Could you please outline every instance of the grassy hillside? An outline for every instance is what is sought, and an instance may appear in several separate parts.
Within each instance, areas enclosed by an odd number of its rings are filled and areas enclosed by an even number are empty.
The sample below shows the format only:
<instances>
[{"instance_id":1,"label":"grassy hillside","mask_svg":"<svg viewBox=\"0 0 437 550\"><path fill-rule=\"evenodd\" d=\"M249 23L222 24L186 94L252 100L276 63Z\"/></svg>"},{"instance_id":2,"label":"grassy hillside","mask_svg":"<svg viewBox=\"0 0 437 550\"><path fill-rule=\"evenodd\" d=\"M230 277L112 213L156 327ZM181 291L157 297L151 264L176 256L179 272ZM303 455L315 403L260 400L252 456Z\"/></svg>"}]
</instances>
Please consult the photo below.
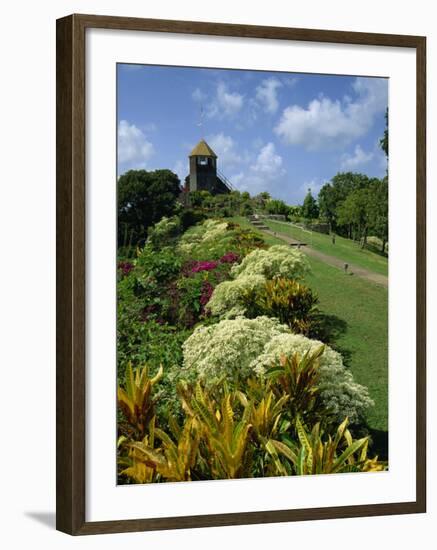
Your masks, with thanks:
<instances>
[{"instance_id":1,"label":"grassy hillside","mask_svg":"<svg viewBox=\"0 0 437 550\"><path fill-rule=\"evenodd\" d=\"M371 396L375 402L375 406L368 415L369 426L384 440L384 435L377 432L386 432L388 428L388 290L365 280L345 274L341 270L309 257L312 272L306 279L311 288L317 292L320 300L320 309L329 318L335 348L342 352L346 364L350 367L356 381L367 386ZM284 244L279 238L262 234L268 244ZM245 218L236 217L231 219L243 226L253 228Z\"/></svg>"},{"instance_id":2,"label":"grassy hillside","mask_svg":"<svg viewBox=\"0 0 437 550\"><path fill-rule=\"evenodd\" d=\"M369 250L364 250L360 248L359 244L349 239L337 236L333 245L331 236L315 232L310 232L303 230L296 226L286 222L281 222L270 220L262 220L274 231L280 232L298 240L306 243L316 250L342 260L345 262L373 271L380 274L387 275L388 271L388 262L387 258Z\"/></svg>"}]
</instances>

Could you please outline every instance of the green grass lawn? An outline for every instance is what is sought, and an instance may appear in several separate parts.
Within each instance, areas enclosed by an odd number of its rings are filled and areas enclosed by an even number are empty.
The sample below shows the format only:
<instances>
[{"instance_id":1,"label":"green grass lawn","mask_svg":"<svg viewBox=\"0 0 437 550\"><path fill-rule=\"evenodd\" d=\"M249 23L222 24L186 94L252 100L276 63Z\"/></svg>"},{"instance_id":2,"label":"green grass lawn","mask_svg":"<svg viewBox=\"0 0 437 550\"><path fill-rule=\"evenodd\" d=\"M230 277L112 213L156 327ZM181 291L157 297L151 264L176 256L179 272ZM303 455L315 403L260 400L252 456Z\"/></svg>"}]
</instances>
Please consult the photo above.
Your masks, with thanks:
<instances>
[{"instance_id":1,"label":"green grass lawn","mask_svg":"<svg viewBox=\"0 0 437 550\"><path fill-rule=\"evenodd\" d=\"M335 336L331 345L343 354L344 360L352 372L356 381L368 387L371 396L376 403L368 415L368 421L379 453L384 453L385 433L388 429L388 289L344 272L321 261L308 257L313 272L306 277L307 284L319 295L319 309L329 317ZM255 231L263 236L267 244L284 244L279 238ZM230 218L241 226L254 228L244 217Z\"/></svg>"},{"instance_id":2,"label":"green grass lawn","mask_svg":"<svg viewBox=\"0 0 437 550\"><path fill-rule=\"evenodd\" d=\"M306 243L316 250L332 256L351 264L373 271L380 274L387 275L388 271L388 262L387 258L369 250L361 249L359 244L349 239L344 238L337 235L335 245L332 242L331 236L315 232L309 232L289 223L263 219L266 225L274 231L280 232L298 240Z\"/></svg>"},{"instance_id":3,"label":"green grass lawn","mask_svg":"<svg viewBox=\"0 0 437 550\"><path fill-rule=\"evenodd\" d=\"M310 287L318 293L320 310L333 318L332 323L338 332L333 345L343 354L345 362L350 368L356 381L367 386L371 396L375 402L375 407L369 412L368 421L371 428L384 431L388 430L388 289L360 278L347 275L335 268L315 259L308 258L313 272L305 278Z\"/></svg>"}]
</instances>

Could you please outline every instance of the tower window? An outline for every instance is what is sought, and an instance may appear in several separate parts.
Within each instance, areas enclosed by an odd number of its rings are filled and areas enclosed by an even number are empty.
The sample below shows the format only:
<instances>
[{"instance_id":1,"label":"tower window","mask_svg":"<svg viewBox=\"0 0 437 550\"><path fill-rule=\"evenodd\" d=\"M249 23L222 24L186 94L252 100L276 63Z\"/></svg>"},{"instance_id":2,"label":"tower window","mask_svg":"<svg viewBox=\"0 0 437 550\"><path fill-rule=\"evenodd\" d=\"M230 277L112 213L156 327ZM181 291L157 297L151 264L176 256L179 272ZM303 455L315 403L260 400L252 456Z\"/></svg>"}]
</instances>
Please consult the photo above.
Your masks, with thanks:
<instances>
[{"instance_id":1,"label":"tower window","mask_svg":"<svg viewBox=\"0 0 437 550\"><path fill-rule=\"evenodd\" d=\"M201 165L207 165L208 163L208 158L206 157L198 157L198 164Z\"/></svg>"}]
</instances>

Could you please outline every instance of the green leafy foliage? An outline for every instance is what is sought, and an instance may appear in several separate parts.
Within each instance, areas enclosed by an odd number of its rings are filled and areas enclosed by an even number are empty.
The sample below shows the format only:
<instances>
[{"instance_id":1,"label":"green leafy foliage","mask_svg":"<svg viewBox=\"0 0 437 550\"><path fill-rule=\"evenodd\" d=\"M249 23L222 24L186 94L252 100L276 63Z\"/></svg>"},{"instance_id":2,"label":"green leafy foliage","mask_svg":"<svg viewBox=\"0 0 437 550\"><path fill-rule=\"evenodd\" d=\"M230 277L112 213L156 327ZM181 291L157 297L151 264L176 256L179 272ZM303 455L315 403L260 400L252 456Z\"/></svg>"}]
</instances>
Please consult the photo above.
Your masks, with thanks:
<instances>
[{"instance_id":1,"label":"green leafy foliage","mask_svg":"<svg viewBox=\"0 0 437 550\"><path fill-rule=\"evenodd\" d=\"M378 461L377 457L369 459L367 455L368 451L368 437L355 440L347 428L348 422L347 417L339 426L334 436L328 435L324 437L319 423L315 424L311 430L307 431L299 418L296 418L296 429L298 436L298 443L288 440L286 445L277 447L278 452L291 461L297 475L326 474L341 473L382 471L386 468L386 464Z\"/></svg>"},{"instance_id":2,"label":"green leafy foliage","mask_svg":"<svg viewBox=\"0 0 437 550\"><path fill-rule=\"evenodd\" d=\"M155 449L146 441L130 443L130 456L134 461L134 468L149 468L156 472L164 481L191 481L191 471L196 462L199 439L196 420L188 419L181 430L175 423L173 426L177 435L177 440L175 443L167 433L159 429L154 429L154 438L160 439L163 445L159 448ZM133 474L127 469L121 473L129 476Z\"/></svg>"},{"instance_id":3,"label":"green leafy foliage","mask_svg":"<svg viewBox=\"0 0 437 550\"><path fill-rule=\"evenodd\" d=\"M312 195L310 188L305 197L302 207L301 212L302 217L308 220L316 219L319 215L319 210L316 199Z\"/></svg>"},{"instance_id":4,"label":"green leafy foliage","mask_svg":"<svg viewBox=\"0 0 437 550\"><path fill-rule=\"evenodd\" d=\"M148 237L147 242L150 243L154 250L158 250L175 242L182 230L181 222L179 217L175 216L168 218L164 216L161 220L148 230Z\"/></svg>"},{"instance_id":5,"label":"green leafy foliage","mask_svg":"<svg viewBox=\"0 0 437 550\"><path fill-rule=\"evenodd\" d=\"M290 208L284 201L275 199L271 199L266 203L265 208L265 209L269 214L286 216L290 213Z\"/></svg>"},{"instance_id":6,"label":"green leafy foliage","mask_svg":"<svg viewBox=\"0 0 437 550\"><path fill-rule=\"evenodd\" d=\"M372 235L378 237L383 241L382 253L388 238L388 180L387 176L382 179L370 178L362 174L348 172L338 174L332 178L330 183L325 184L321 189L318 196L318 202L321 218L328 221L333 231L348 238L361 241L363 248L367 243L367 236Z\"/></svg>"},{"instance_id":7,"label":"green leafy foliage","mask_svg":"<svg viewBox=\"0 0 437 550\"><path fill-rule=\"evenodd\" d=\"M319 417L324 408L321 398L321 394L319 385L320 381L320 365L319 360L325 350L323 345L313 351L307 351L302 355L297 352L291 355L282 355L277 363L273 363L271 367L266 371L265 375L277 395L281 395L285 394L289 396L287 406L290 420L300 417L314 421Z\"/></svg>"},{"instance_id":8,"label":"green leafy foliage","mask_svg":"<svg viewBox=\"0 0 437 550\"><path fill-rule=\"evenodd\" d=\"M307 335L310 331L312 326L312 317L316 310L317 298L313 292L306 286L292 279L287 279L282 277L267 281L261 286L250 288L243 293L242 302L244 306L245 315L250 318L257 317L263 315L275 317L282 323L287 324L293 332L300 333Z\"/></svg>"},{"instance_id":9,"label":"green leafy foliage","mask_svg":"<svg viewBox=\"0 0 437 550\"><path fill-rule=\"evenodd\" d=\"M117 184L118 196L118 242L119 246L127 245L125 241L128 235L130 245L144 242L147 236L147 229L158 221L164 216L170 216L175 212L177 199L180 193L180 182L176 174L168 170L158 170L150 172L143 170L130 170L119 177Z\"/></svg>"},{"instance_id":10,"label":"green leafy foliage","mask_svg":"<svg viewBox=\"0 0 437 550\"><path fill-rule=\"evenodd\" d=\"M134 373L130 362L126 369L124 389L119 386L117 394L118 406L121 410L127 422L119 422L119 428L124 434L137 438L143 438L146 434L149 424L155 416L155 401L152 397L152 388L162 377L163 372L162 366L152 379L149 375L149 370L146 365Z\"/></svg>"},{"instance_id":11,"label":"green leafy foliage","mask_svg":"<svg viewBox=\"0 0 437 550\"><path fill-rule=\"evenodd\" d=\"M157 481L188 481L200 479L232 479L257 476L300 475L327 473L379 471L387 467L376 458L368 459L368 438L354 440L347 428L348 418L331 434L324 435L319 423L314 424L309 433L298 415L293 423L281 417L285 414L291 396L285 393L278 397L269 386L260 391L260 386L249 379L247 393L241 389L230 392L225 385L221 393L206 390L200 383L191 386L185 383L179 384L178 391L184 416L181 425L171 416L167 431L156 425L154 416L148 425L148 431L140 441L127 437L120 438L118 457L119 472L122 478L137 483L147 483ZM138 378L139 388L144 377Z\"/></svg>"},{"instance_id":12,"label":"green leafy foliage","mask_svg":"<svg viewBox=\"0 0 437 550\"><path fill-rule=\"evenodd\" d=\"M389 118L388 111L388 107L385 114L386 126L386 127L384 131L383 137L381 138L379 143L381 148L384 152L387 157L388 157L389 151L389 147L388 126L388 116Z\"/></svg>"},{"instance_id":13,"label":"green leafy foliage","mask_svg":"<svg viewBox=\"0 0 437 550\"><path fill-rule=\"evenodd\" d=\"M194 391L190 393L186 388L181 390L184 411L193 418L197 420L204 448L205 462L210 470L210 474L213 479L232 479L251 476L251 469L253 449L249 443L249 437L252 426L249 421L250 411L248 407L245 408L238 421L235 420L236 414L232 405L232 396L226 389L223 396L218 401L202 389L201 385L197 384Z\"/></svg>"}]
</instances>

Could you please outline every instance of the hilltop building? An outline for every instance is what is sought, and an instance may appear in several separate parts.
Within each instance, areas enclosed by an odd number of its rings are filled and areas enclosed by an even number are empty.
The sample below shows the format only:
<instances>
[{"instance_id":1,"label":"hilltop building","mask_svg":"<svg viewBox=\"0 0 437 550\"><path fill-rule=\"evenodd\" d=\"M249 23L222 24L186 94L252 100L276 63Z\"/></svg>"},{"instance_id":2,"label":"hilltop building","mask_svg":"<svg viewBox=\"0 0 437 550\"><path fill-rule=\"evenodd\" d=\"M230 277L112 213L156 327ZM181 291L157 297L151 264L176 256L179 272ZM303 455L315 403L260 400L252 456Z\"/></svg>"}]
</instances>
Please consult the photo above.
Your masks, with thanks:
<instances>
[{"instance_id":1,"label":"hilltop building","mask_svg":"<svg viewBox=\"0 0 437 550\"><path fill-rule=\"evenodd\" d=\"M204 190L209 192L214 195L230 193L233 189L232 185L226 177L217 170L217 156L204 139L201 139L191 152L189 156L189 168L190 172L185 181L184 193Z\"/></svg>"}]
</instances>

